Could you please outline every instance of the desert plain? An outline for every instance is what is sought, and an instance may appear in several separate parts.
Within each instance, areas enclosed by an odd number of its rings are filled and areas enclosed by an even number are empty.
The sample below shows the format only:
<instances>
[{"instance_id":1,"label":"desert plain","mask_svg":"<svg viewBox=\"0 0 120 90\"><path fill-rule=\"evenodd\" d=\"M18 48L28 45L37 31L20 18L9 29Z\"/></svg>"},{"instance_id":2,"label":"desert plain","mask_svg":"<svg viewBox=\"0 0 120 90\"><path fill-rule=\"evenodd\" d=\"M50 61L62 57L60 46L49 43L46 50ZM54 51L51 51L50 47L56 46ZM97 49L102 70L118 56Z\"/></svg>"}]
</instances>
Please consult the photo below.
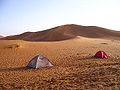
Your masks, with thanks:
<instances>
[{"instance_id":1,"label":"desert plain","mask_svg":"<svg viewBox=\"0 0 120 90\"><path fill-rule=\"evenodd\" d=\"M5 38L0 40L0 90L120 90L120 38L119 40L120 33L115 31L109 30L111 31L101 28L102 32L101 30L98 34L97 29L97 27L91 28L95 30L93 31L89 30L89 34L87 31L83 32L81 31L84 27L73 25L68 25L67 27L65 26L55 28L51 29L48 34L46 30L47 36L44 32L40 32L38 33L43 33L39 35L37 32L37 36L32 34L28 35L29 33L20 37L20 35L14 37L14 36L9 37ZM26 67L30 60L37 55L42 55L48 58L50 61L54 66L50 67L35 69L30 68ZM111 57L103 59L99 58L94 58L95 53L100 50L104 51ZM80 29L79 36L78 34L77 36L78 32L74 31ZM76 30L72 31L69 30L76 28ZM105 34L101 33L105 30ZM64 29L64 28L68 30L66 32ZM64 32L60 30L64 30L65 32ZM45 36L41 36L43 34L43 35L45 34ZM39 39L39 37L41 37L43 37ZM36 37L39 36L38 38Z\"/></svg>"}]
</instances>

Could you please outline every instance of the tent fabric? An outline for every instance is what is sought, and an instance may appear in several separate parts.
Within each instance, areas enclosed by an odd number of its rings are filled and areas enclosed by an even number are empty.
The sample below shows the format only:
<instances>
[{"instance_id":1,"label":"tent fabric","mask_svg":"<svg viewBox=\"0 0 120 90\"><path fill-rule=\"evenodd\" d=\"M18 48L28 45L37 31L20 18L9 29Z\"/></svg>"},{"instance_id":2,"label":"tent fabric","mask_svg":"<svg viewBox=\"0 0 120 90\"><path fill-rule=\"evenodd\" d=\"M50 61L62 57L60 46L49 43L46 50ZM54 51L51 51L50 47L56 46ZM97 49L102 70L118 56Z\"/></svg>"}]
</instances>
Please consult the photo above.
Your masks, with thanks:
<instances>
[{"instance_id":1,"label":"tent fabric","mask_svg":"<svg viewBox=\"0 0 120 90\"><path fill-rule=\"evenodd\" d=\"M53 66L47 58L43 56L38 56L40 55L36 56L28 63L27 67L35 68L39 68L46 67Z\"/></svg>"},{"instance_id":2,"label":"tent fabric","mask_svg":"<svg viewBox=\"0 0 120 90\"><path fill-rule=\"evenodd\" d=\"M98 51L94 56L94 57L101 58L108 58L109 56L103 51Z\"/></svg>"}]
</instances>

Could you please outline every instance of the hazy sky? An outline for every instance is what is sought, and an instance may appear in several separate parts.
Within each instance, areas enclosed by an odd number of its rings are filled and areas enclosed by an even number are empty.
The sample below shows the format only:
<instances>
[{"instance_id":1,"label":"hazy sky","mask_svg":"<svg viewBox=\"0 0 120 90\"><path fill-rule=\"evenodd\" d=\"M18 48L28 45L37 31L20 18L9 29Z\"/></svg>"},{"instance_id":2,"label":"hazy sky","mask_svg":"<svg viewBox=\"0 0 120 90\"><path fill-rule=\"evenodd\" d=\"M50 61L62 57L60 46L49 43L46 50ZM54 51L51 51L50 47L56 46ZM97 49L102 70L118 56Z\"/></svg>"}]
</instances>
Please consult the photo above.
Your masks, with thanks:
<instances>
[{"instance_id":1,"label":"hazy sky","mask_svg":"<svg viewBox=\"0 0 120 90\"><path fill-rule=\"evenodd\" d=\"M38 31L50 28L61 25L68 24L76 24L88 26L92 25L95 26L99 26L107 28L116 30L120 30L120 0L0 0L0 35L10 35L19 34L28 31Z\"/></svg>"}]
</instances>

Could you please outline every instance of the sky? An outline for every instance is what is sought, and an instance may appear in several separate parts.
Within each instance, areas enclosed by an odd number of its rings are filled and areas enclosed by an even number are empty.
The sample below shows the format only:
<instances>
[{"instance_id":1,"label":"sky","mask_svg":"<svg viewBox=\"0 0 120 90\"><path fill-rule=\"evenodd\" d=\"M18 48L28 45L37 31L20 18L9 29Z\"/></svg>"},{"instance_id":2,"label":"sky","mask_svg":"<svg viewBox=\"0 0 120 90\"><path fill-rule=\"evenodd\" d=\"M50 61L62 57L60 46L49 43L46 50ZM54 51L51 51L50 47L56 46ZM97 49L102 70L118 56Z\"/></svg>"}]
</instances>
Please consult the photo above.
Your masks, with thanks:
<instances>
[{"instance_id":1,"label":"sky","mask_svg":"<svg viewBox=\"0 0 120 90\"><path fill-rule=\"evenodd\" d=\"M87 26L98 26L106 28L120 31L120 0L0 0L0 35L7 36L7 35L11 35L20 34L24 32L30 31L32 32L39 31L51 28L62 25L67 24L75 24Z\"/></svg>"}]
</instances>

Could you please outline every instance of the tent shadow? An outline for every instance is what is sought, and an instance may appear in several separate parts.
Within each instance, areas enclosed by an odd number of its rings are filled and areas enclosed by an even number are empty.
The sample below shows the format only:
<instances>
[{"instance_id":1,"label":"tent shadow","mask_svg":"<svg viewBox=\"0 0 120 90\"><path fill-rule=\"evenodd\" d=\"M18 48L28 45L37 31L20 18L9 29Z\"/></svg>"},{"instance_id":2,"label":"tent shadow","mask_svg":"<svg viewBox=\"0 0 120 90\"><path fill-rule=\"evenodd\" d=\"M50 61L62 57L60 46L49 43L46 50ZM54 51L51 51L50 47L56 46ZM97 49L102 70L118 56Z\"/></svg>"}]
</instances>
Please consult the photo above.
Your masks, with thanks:
<instances>
[{"instance_id":1,"label":"tent shadow","mask_svg":"<svg viewBox=\"0 0 120 90\"><path fill-rule=\"evenodd\" d=\"M100 58L92 56L86 56L86 57L78 59L79 60L94 60L107 59L111 59L109 58Z\"/></svg>"},{"instance_id":2,"label":"tent shadow","mask_svg":"<svg viewBox=\"0 0 120 90\"><path fill-rule=\"evenodd\" d=\"M0 69L0 72L4 72L11 71L18 71L27 70L31 68L25 67L16 67L14 68L8 68Z\"/></svg>"}]
</instances>

